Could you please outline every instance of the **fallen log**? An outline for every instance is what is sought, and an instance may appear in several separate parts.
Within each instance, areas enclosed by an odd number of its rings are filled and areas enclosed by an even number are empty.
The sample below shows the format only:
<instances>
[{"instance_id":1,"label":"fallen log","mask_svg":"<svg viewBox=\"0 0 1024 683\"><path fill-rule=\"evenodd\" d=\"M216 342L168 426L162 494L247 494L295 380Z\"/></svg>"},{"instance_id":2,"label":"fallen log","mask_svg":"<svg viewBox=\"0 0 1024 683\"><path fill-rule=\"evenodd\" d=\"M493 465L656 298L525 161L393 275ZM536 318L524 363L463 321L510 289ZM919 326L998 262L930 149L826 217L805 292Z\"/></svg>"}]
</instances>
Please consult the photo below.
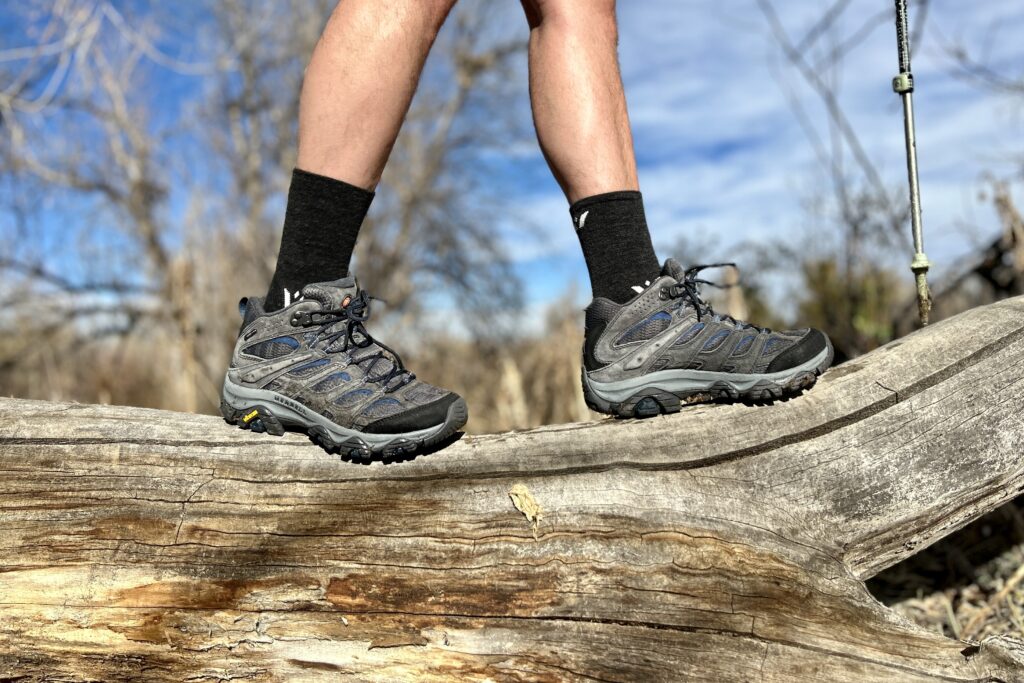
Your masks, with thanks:
<instances>
[{"instance_id":1,"label":"fallen log","mask_svg":"<svg viewBox=\"0 0 1024 683\"><path fill-rule=\"evenodd\" d=\"M397 680L1024 681L1024 647L1009 638L964 643L915 627L873 599L863 581L1015 496L1024 488L1024 298L1016 298L953 317L830 371L807 396L770 406L704 405L654 419L551 426L526 432L469 437L441 452L404 463L363 465L338 461L299 435L276 438L238 431L211 417L120 407L0 399L0 681L196 681Z\"/></svg>"}]
</instances>

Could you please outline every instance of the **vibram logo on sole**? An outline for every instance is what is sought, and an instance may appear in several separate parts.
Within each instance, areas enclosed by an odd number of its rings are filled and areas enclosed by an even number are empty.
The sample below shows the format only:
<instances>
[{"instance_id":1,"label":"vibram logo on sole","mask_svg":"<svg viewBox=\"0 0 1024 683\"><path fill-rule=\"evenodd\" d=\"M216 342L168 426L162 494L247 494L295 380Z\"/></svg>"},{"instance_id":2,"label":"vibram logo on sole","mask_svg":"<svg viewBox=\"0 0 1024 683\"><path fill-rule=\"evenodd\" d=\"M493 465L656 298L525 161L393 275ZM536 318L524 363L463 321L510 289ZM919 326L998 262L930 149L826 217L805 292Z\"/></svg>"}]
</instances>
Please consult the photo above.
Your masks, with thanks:
<instances>
[{"instance_id":1,"label":"vibram logo on sole","mask_svg":"<svg viewBox=\"0 0 1024 683\"><path fill-rule=\"evenodd\" d=\"M243 422L247 424L259 415L259 411L254 409L249 413L243 417Z\"/></svg>"}]
</instances>

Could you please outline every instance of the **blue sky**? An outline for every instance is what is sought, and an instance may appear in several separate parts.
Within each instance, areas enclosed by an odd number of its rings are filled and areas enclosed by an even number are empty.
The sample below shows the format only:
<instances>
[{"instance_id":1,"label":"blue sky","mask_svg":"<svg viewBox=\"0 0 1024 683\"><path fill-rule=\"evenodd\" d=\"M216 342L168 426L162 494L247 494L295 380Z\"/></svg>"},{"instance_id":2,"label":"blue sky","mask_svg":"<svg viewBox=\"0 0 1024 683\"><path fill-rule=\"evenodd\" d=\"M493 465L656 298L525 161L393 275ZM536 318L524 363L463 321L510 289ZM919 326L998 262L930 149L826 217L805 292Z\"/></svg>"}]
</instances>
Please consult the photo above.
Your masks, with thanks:
<instances>
[{"instance_id":1,"label":"blue sky","mask_svg":"<svg viewBox=\"0 0 1024 683\"><path fill-rule=\"evenodd\" d=\"M649 220L656 247L663 259L681 238L717 246L710 258L742 254L739 245L783 242L811 249L828 247L827 217L809 212L808 205L828 191L827 178L791 107L792 96L804 107L812 125L827 139L826 117L819 100L782 57L755 0L619 0L620 55ZM1016 77L1024 73L1024 3L932 0L922 43L914 56L919 147L927 247L938 277L957 265L977 242L991 239L998 227L992 207L979 198L986 172L1005 179L1021 175L1023 98L988 92L960 77L948 50L960 45L991 66ZM517 209L496 222L526 286L526 300L540 307L574 287L581 307L590 289L565 202L532 138L507 150L499 189ZM896 71L895 28L885 15L892 7L890 0L852 0L832 28L820 36L807 54L814 59L863 28L863 40L847 54L840 68L823 74L838 86L839 100L888 186L903 189L906 184L901 110L889 82ZM180 117L203 86L202 79L168 72L149 84L170 117ZM793 0L774 0L776 10L789 35L796 41L817 21L827 4ZM175 15L185 26L174 26L167 50L184 60L201 59L180 36L203 31L203 13L186 2ZM22 12L11 8L0 10L1 50L25 37ZM518 2L509 0L495 24L495 32L527 36ZM43 211L52 225L81 213L82 207L53 196ZM525 59L520 75L523 116L527 116ZM773 292L780 301L791 283L782 279ZM892 254L893 264L904 268L910 254ZM146 3L126 0L113 6L144 9ZM196 157L195 150L180 149L182 159Z\"/></svg>"}]
</instances>

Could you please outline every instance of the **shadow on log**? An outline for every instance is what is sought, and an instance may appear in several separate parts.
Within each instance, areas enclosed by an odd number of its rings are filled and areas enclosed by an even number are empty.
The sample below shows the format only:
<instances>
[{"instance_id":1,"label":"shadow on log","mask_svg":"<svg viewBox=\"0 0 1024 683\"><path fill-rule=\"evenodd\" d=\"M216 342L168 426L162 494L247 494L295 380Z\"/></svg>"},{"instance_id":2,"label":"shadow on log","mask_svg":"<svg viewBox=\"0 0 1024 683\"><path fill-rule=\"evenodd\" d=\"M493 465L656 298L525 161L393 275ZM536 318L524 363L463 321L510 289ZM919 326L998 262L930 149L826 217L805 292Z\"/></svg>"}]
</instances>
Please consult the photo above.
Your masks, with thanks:
<instances>
[{"instance_id":1,"label":"shadow on log","mask_svg":"<svg viewBox=\"0 0 1024 683\"><path fill-rule=\"evenodd\" d=\"M395 680L1022 681L1024 649L1009 638L963 643L917 628L875 601L862 581L1024 491L1024 299L1016 298L951 318L833 370L807 396L769 406L694 406L673 417L552 426L527 432L467 438L444 451L406 463L364 466L340 462L296 434L279 439L241 432L212 417L128 408L0 399L0 679L24 681L198 681Z\"/></svg>"}]
</instances>

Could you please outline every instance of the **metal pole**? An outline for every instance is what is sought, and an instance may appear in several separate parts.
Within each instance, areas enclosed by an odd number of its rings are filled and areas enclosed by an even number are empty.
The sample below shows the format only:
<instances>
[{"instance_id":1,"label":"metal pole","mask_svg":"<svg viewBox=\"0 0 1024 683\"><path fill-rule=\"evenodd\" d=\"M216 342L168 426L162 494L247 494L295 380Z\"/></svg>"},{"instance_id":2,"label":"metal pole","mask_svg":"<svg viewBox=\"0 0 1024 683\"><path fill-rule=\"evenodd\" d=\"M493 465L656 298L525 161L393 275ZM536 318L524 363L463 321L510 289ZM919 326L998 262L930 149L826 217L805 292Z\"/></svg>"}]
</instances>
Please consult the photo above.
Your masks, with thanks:
<instances>
[{"instance_id":1,"label":"metal pole","mask_svg":"<svg viewBox=\"0 0 1024 683\"><path fill-rule=\"evenodd\" d=\"M931 308L931 298L926 278L930 264L924 252L920 195L918 178L915 129L912 94L914 89L913 77L911 72L907 8L906 0L895 0L896 14L897 42L900 74L892 80L893 90L901 96L903 105L908 177L910 189L910 202L913 239L915 252L911 267L916 279L919 315L922 325L927 325Z\"/></svg>"}]
</instances>

